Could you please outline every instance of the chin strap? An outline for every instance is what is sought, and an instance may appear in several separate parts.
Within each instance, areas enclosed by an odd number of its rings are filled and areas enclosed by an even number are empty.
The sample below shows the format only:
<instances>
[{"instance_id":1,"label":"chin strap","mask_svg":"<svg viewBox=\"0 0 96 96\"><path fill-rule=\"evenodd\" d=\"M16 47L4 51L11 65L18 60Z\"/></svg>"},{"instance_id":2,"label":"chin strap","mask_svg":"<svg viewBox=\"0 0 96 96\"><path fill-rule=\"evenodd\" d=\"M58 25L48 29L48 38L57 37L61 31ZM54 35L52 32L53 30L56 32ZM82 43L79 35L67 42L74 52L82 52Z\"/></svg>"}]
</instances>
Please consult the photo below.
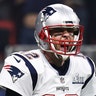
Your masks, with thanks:
<instances>
[{"instance_id":1,"label":"chin strap","mask_svg":"<svg viewBox=\"0 0 96 96\"><path fill-rule=\"evenodd\" d=\"M61 55L63 60L65 61L69 56L67 55Z\"/></svg>"}]
</instances>

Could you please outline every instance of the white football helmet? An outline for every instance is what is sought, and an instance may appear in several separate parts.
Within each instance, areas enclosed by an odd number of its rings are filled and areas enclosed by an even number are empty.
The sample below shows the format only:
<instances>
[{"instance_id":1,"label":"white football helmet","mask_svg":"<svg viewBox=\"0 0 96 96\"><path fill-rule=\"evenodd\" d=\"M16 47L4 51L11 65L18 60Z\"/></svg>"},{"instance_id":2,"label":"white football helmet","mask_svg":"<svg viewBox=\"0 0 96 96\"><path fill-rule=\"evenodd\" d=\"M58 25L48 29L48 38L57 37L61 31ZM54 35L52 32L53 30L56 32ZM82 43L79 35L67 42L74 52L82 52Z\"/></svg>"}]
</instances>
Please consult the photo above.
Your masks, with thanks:
<instances>
[{"instance_id":1,"label":"white football helmet","mask_svg":"<svg viewBox=\"0 0 96 96\"><path fill-rule=\"evenodd\" d=\"M50 5L46 7L42 10L40 12L37 17L35 28L35 33L34 31L35 38L37 42L41 49L49 52L53 52L57 54L66 55L74 55L80 52L80 48L82 44L83 36L83 28L84 30L83 26L79 25L79 21L80 21L79 19L73 10L73 9L65 5L61 4L54 4ZM50 29L54 28L52 29L56 28L54 29L62 28L66 28L70 30L71 28L74 32L74 40L60 40L52 39L51 37L51 33ZM56 49L54 45L55 45L54 41L58 41L58 45L63 47L65 49L61 50ZM70 47L70 49L67 48Z\"/></svg>"}]
</instances>

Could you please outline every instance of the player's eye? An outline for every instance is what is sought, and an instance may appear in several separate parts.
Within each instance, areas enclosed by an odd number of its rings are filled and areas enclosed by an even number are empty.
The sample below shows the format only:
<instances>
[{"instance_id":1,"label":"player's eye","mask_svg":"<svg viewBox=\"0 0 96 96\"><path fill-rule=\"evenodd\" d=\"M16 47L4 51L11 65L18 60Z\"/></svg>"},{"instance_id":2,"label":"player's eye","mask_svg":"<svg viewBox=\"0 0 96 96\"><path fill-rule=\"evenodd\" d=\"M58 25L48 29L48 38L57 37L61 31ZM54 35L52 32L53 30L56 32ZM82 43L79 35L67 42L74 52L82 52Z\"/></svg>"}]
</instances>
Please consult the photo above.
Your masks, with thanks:
<instances>
[{"instance_id":1,"label":"player's eye","mask_svg":"<svg viewBox=\"0 0 96 96\"><path fill-rule=\"evenodd\" d=\"M79 32L79 28L66 28L65 30L70 33L73 33L74 35L78 35Z\"/></svg>"},{"instance_id":2,"label":"player's eye","mask_svg":"<svg viewBox=\"0 0 96 96\"><path fill-rule=\"evenodd\" d=\"M55 33L57 33L61 35L61 31L62 32L66 31L74 34L74 35L78 35L79 31L79 28L52 28L50 29L49 30L50 34L53 35Z\"/></svg>"}]
</instances>

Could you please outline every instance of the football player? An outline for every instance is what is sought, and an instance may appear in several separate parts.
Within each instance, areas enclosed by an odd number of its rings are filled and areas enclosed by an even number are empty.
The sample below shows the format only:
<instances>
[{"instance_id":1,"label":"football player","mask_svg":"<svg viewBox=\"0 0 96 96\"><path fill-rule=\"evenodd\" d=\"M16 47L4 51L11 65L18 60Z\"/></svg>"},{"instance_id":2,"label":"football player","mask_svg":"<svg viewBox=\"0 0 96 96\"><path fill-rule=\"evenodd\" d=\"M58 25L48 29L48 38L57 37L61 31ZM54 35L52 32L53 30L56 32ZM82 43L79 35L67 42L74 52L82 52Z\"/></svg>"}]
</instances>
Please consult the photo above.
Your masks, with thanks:
<instances>
[{"instance_id":1,"label":"football player","mask_svg":"<svg viewBox=\"0 0 96 96\"><path fill-rule=\"evenodd\" d=\"M13 53L5 59L3 68L2 69L0 75L0 85L5 91L5 96L96 96L96 82L95 69L95 65L91 58L82 54L80 51L80 48L82 44L84 27L83 26L79 24L79 19L75 12L74 13L73 9L65 5L61 4L53 4L48 6L41 10L37 17L34 35L36 39L37 43L40 48L41 49L37 49L26 51L27 52L22 51Z\"/></svg>"}]
</instances>

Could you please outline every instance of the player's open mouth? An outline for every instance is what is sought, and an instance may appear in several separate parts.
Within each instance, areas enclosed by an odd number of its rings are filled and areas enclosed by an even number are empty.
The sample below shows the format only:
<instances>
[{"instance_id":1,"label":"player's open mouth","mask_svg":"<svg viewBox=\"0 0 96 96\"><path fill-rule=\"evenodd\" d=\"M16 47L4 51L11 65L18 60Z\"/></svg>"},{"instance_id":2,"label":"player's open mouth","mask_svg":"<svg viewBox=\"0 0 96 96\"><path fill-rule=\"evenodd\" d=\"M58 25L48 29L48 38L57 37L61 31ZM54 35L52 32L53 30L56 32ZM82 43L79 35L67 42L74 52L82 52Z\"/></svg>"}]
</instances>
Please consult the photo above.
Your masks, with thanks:
<instances>
[{"instance_id":1,"label":"player's open mouth","mask_svg":"<svg viewBox=\"0 0 96 96\"><path fill-rule=\"evenodd\" d=\"M69 46L68 45L64 46L65 45L60 45L60 50L63 51L68 51L69 50Z\"/></svg>"}]
</instances>

